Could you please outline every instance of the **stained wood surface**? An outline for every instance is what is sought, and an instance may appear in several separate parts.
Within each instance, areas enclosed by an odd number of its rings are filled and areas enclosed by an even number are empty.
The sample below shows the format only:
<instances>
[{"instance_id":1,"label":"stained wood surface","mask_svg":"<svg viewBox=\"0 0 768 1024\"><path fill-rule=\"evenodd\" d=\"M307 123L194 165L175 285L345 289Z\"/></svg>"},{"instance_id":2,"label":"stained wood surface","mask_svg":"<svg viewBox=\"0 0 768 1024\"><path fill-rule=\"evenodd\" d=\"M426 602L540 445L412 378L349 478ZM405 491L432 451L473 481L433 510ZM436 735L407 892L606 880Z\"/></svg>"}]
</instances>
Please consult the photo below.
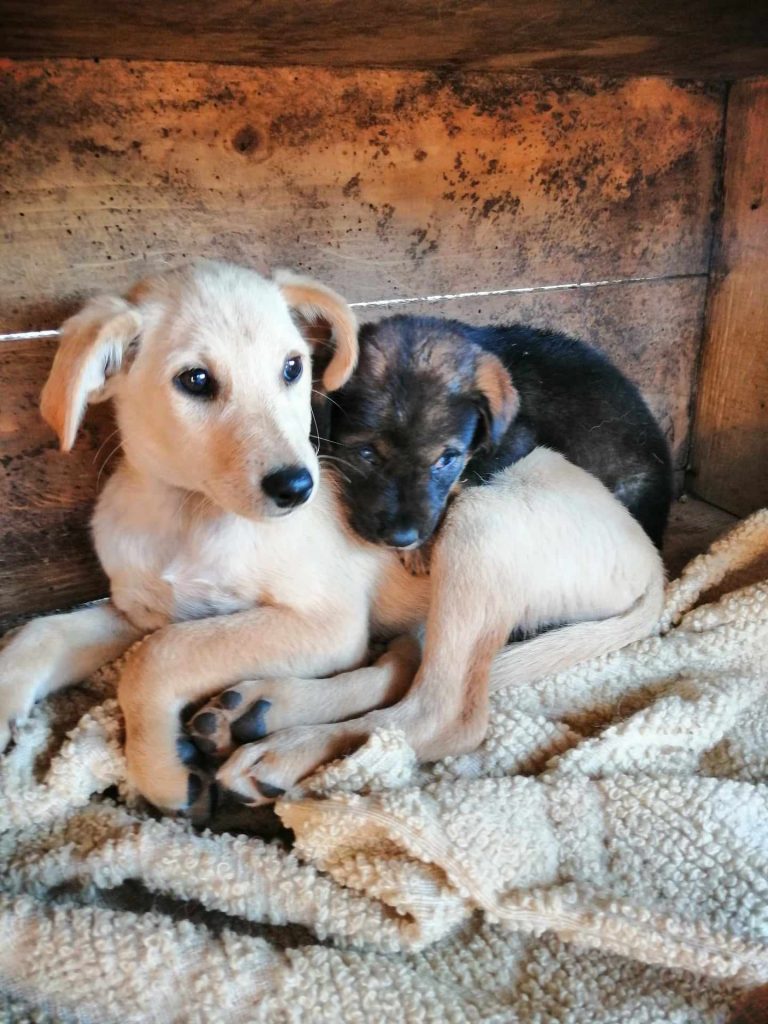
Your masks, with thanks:
<instances>
[{"instance_id":1,"label":"stained wood surface","mask_svg":"<svg viewBox=\"0 0 768 1024\"><path fill-rule=\"evenodd\" d=\"M663 551L665 565L669 579L677 578L683 569L693 558L707 550L711 544L739 521L737 517L686 494L672 505ZM749 582L755 582L762 577L753 577Z\"/></svg>"},{"instance_id":2,"label":"stained wood surface","mask_svg":"<svg viewBox=\"0 0 768 1024\"><path fill-rule=\"evenodd\" d=\"M686 458L687 418L715 198L723 98L721 89L646 79L621 83L594 79L318 70L53 61L0 64L0 332L53 328L87 293L122 289L139 276L204 255L236 259L264 269L285 264L315 274L357 302L610 280L622 283L590 289L445 299L428 306L431 312L488 322L518 318L580 334L608 351L644 391L672 440L679 468ZM101 595L105 584L95 568L87 526L98 474L97 451L111 429L98 412L71 456L61 456L35 408L55 341L0 342L0 616L56 606ZM387 310L379 305L359 308L361 320Z\"/></svg>"},{"instance_id":3,"label":"stained wood surface","mask_svg":"<svg viewBox=\"0 0 768 1024\"><path fill-rule=\"evenodd\" d=\"M355 300L597 280L706 272L723 100L721 90L648 79L625 82L494 75L442 76L418 73L229 68L203 65L58 62L0 64L0 177L3 183L0 253L0 331L51 327L83 294L102 288L121 289L139 275L184 261L196 254L231 257L264 267L284 263L315 274Z\"/></svg>"},{"instance_id":4,"label":"stained wood surface","mask_svg":"<svg viewBox=\"0 0 768 1024\"><path fill-rule=\"evenodd\" d=\"M719 245L715 259L697 405L691 487L702 497L730 511L743 514L768 504L768 79L734 85L729 98L725 162L724 203Z\"/></svg>"},{"instance_id":5,"label":"stained wood surface","mask_svg":"<svg viewBox=\"0 0 768 1024\"><path fill-rule=\"evenodd\" d=\"M341 0L311 4L297 0L220 0L216 5L195 0L48 0L42 5L23 0L1 0L0 11L3 35L1 54L12 56L124 57L161 60L216 61L232 63L410 67L455 65L502 69L536 68L574 71L731 78L761 73L768 67L768 24L762 0L671 0L663 5L641 0L580 0L518 0L501 2L445 0L438 4L414 0Z\"/></svg>"},{"instance_id":6,"label":"stained wood surface","mask_svg":"<svg viewBox=\"0 0 768 1024\"><path fill-rule=\"evenodd\" d=\"M56 440L40 417L37 409L40 390L47 375L56 345L55 339L31 343L0 341L0 623L31 610L49 610L102 595L106 584L91 546L88 527L101 463L113 450L118 438L108 439L114 429L108 409L103 405L89 414L83 435L75 451L69 457L59 454Z\"/></svg>"}]
</instances>

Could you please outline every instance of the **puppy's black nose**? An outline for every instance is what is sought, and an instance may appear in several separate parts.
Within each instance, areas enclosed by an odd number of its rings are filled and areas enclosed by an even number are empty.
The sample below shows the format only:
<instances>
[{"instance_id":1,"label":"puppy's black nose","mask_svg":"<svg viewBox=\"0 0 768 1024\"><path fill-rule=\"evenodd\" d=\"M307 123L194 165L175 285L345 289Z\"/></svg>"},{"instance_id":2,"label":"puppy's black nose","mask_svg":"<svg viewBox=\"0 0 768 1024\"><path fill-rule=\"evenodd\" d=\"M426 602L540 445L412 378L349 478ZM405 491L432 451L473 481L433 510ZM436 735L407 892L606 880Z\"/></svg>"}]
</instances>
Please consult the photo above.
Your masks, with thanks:
<instances>
[{"instance_id":1,"label":"puppy's black nose","mask_svg":"<svg viewBox=\"0 0 768 1024\"><path fill-rule=\"evenodd\" d=\"M386 543L391 546L397 548L407 548L419 541L419 532L414 526L397 528L386 537Z\"/></svg>"},{"instance_id":2,"label":"puppy's black nose","mask_svg":"<svg viewBox=\"0 0 768 1024\"><path fill-rule=\"evenodd\" d=\"M307 501L311 494L314 486L312 476L306 468L298 466L287 466L269 474L262 479L262 487L265 493L274 500L278 507L283 508L296 507Z\"/></svg>"}]
</instances>

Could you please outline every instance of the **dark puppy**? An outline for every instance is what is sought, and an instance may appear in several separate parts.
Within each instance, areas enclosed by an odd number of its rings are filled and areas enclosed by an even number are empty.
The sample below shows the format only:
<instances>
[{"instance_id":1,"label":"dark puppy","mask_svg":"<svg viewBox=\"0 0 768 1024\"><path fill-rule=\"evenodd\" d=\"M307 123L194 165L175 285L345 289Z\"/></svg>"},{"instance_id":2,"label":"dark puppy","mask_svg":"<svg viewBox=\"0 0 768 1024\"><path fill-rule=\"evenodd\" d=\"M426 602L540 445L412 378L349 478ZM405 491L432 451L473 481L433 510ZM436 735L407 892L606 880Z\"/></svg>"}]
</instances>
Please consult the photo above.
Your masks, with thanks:
<instances>
[{"instance_id":1,"label":"dark puppy","mask_svg":"<svg viewBox=\"0 0 768 1024\"><path fill-rule=\"evenodd\" d=\"M639 392L608 359L584 343L560 334L521 326L474 327L458 322L425 317L395 316L376 324L365 324L360 331L360 361L356 374L325 409L325 450L339 468L340 484L352 527L367 540L403 549L418 547L432 536L442 517L451 494L463 485L479 485L538 446L550 447L598 478L632 513L658 547L662 540L672 495L671 461L667 443Z\"/></svg>"}]
</instances>

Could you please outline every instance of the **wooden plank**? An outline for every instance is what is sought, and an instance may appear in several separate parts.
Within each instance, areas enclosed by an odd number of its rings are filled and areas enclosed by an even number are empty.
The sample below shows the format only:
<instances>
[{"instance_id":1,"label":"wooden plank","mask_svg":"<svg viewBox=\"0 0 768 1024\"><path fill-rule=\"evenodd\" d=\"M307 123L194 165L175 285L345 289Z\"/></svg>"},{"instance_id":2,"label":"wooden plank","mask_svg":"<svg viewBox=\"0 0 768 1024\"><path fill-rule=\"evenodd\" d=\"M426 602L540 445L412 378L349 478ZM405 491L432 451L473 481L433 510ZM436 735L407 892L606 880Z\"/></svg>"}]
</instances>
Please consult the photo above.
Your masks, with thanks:
<instances>
[{"instance_id":1,"label":"wooden plank","mask_svg":"<svg viewBox=\"0 0 768 1024\"><path fill-rule=\"evenodd\" d=\"M578 5L561 0L520 0L498 3L446 0L438 5L416 0L335 0L331 3L309 4L293 0L221 0L215 5L194 0L131 0L51 0L34 6L25 0L1 0L0 19L3 25L2 53L11 56L121 57L158 60L219 61L232 63L415 67L455 65L511 69L530 68L618 74L657 74L728 79L762 72L768 65L768 25L763 4L749 0L677 0L661 5L641 0L583 0Z\"/></svg>"},{"instance_id":2,"label":"wooden plank","mask_svg":"<svg viewBox=\"0 0 768 1024\"><path fill-rule=\"evenodd\" d=\"M0 342L0 488L0 622L33 610L48 610L103 595L106 586L91 546L88 524L102 460L111 454L117 438L108 439L114 428L106 405L90 412L80 443L69 457L59 454L56 440L38 414L38 398L57 344L55 338L34 342Z\"/></svg>"},{"instance_id":3,"label":"wooden plank","mask_svg":"<svg viewBox=\"0 0 768 1024\"><path fill-rule=\"evenodd\" d=\"M737 523L738 518L691 496L686 495L673 504L664 544L664 560L669 579L675 579L693 558L707 550L712 542Z\"/></svg>"},{"instance_id":4,"label":"wooden plank","mask_svg":"<svg viewBox=\"0 0 768 1024\"><path fill-rule=\"evenodd\" d=\"M739 522L739 518L714 506L687 495L683 499L673 504L664 545L664 559L669 578L675 579L691 559L707 550L712 543ZM701 595L700 603L711 602L734 590L766 580L768 576L768 552L764 550L754 552L750 560L735 570L730 572L717 584Z\"/></svg>"},{"instance_id":5,"label":"wooden plank","mask_svg":"<svg viewBox=\"0 0 768 1024\"><path fill-rule=\"evenodd\" d=\"M663 428L672 449L680 489L689 451L689 421L696 365L703 324L706 281L705 277L649 282L638 282L592 288L579 288L504 295L468 297L438 302L421 301L357 309L358 318L374 320L396 313L450 316L473 324L521 322L565 332L581 338L605 352L640 389Z\"/></svg>"},{"instance_id":6,"label":"wooden plank","mask_svg":"<svg viewBox=\"0 0 768 1024\"><path fill-rule=\"evenodd\" d=\"M185 64L60 61L28 63L0 61L0 332L51 327L87 292L122 288L141 274L177 264L196 254L235 258L263 267L284 263L315 274L354 300L705 272L708 263L723 97L721 89L649 78L626 81L569 78L248 68Z\"/></svg>"},{"instance_id":7,"label":"wooden plank","mask_svg":"<svg viewBox=\"0 0 768 1024\"><path fill-rule=\"evenodd\" d=\"M0 167L4 189L0 204L0 330L49 329L88 292L123 288L137 277L202 254L235 258L264 268L283 263L314 273L357 301L619 278L680 276L582 291L545 291L523 296L448 300L431 311L490 320L509 315L570 330L606 347L646 392L683 460L691 369L703 299L701 276L707 263L722 102L720 91L649 80L622 83L492 75L449 77L415 73L349 72L60 61L1 66ZM0 344L0 615L9 616L98 596L105 588L90 550L87 521L97 488L98 450L111 429L99 409L71 457L60 456L35 407L55 344L52 340Z\"/></svg>"},{"instance_id":8,"label":"wooden plank","mask_svg":"<svg viewBox=\"0 0 768 1024\"><path fill-rule=\"evenodd\" d=\"M735 84L731 92L728 106L723 211L719 244L714 265L695 422L695 437L691 486L695 493L728 510L742 515L768 502L768 79Z\"/></svg>"}]
</instances>

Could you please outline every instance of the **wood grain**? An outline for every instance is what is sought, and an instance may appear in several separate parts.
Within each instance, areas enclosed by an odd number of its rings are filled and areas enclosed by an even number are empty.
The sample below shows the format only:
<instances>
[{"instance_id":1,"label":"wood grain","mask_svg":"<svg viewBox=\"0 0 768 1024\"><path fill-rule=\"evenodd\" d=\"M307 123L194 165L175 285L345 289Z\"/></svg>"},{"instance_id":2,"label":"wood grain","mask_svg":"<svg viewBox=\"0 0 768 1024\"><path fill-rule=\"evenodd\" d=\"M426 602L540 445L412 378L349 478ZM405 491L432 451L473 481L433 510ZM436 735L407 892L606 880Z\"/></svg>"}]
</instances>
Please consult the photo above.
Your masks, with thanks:
<instances>
[{"instance_id":1,"label":"wood grain","mask_svg":"<svg viewBox=\"0 0 768 1024\"><path fill-rule=\"evenodd\" d=\"M239 68L203 65L60 61L0 63L0 332L53 327L85 292L123 288L138 276L204 254L242 260L264 268L285 263L315 274L356 300L707 271L723 100L721 89L652 79L619 81L549 77Z\"/></svg>"},{"instance_id":2,"label":"wood grain","mask_svg":"<svg viewBox=\"0 0 768 1024\"><path fill-rule=\"evenodd\" d=\"M714 265L696 413L691 486L695 492L720 507L742 515L768 503L768 78L760 81L735 84L729 97L725 161L724 204L719 243Z\"/></svg>"},{"instance_id":3,"label":"wood grain","mask_svg":"<svg viewBox=\"0 0 768 1024\"><path fill-rule=\"evenodd\" d=\"M728 79L763 72L768 64L768 25L763 4L749 0L674 0L662 5L640 0L582 0L577 4L561 0L519 0L493 3L468 0L443 0L439 5L416 0L338 0L312 4L291 0L220 0L216 5L195 0L131 0L50 0L36 5L24 0L1 0L0 15L3 28L2 54L10 56L126 57L144 59L292 65L424 67L452 65L511 69L530 68L627 75L654 74Z\"/></svg>"},{"instance_id":4,"label":"wood grain","mask_svg":"<svg viewBox=\"0 0 768 1024\"><path fill-rule=\"evenodd\" d=\"M88 527L101 463L113 450L118 438L108 439L114 429L108 409L102 405L90 413L82 436L74 452L68 456L59 454L56 439L38 414L38 396L49 370L56 344L55 338L32 343L0 341L0 588L0 621L12 618L30 610L48 610L103 595L106 584L92 550Z\"/></svg>"},{"instance_id":5,"label":"wood grain","mask_svg":"<svg viewBox=\"0 0 768 1024\"><path fill-rule=\"evenodd\" d=\"M357 301L614 279L672 277L580 291L545 291L526 296L444 300L430 311L490 321L510 315L576 332L605 347L642 387L670 436L680 467L686 455L686 417L711 233L723 97L721 89L649 79L623 82L555 77L271 69L69 61L5 62L0 67L0 331L50 329L88 293L122 289L139 276L203 255L228 257L263 268L286 263L316 275ZM99 447L111 430L100 409L70 457L60 456L35 407L55 342L0 343L0 615L11 616L101 595L105 586L90 549L87 521L96 492Z\"/></svg>"}]
</instances>

